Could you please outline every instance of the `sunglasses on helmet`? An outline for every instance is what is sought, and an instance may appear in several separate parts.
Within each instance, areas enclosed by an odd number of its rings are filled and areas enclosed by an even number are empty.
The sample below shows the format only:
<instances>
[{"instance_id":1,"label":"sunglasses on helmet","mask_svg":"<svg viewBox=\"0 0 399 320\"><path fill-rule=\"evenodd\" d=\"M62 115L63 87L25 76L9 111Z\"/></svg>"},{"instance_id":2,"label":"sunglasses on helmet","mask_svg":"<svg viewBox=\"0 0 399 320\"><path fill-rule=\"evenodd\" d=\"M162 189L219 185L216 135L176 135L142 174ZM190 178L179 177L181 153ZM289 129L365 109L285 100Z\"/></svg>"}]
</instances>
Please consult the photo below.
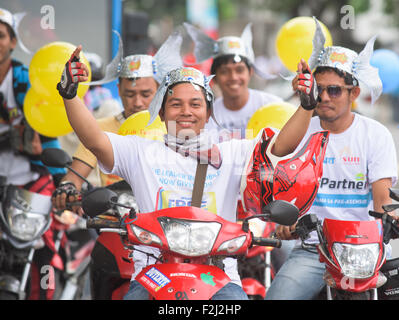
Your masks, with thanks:
<instances>
[{"instance_id":1,"label":"sunglasses on helmet","mask_svg":"<svg viewBox=\"0 0 399 320\"><path fill-rule=\"evenodd\" d=\"M349 90L353 89L353 86L344 86L334 85L324 86L318 85L317 87L319 96L321 96L323 91L326 90L326 91L330 98L338 98L342 95L342 91L343 89L347 89Z\"/></svg>"}]
</instances>

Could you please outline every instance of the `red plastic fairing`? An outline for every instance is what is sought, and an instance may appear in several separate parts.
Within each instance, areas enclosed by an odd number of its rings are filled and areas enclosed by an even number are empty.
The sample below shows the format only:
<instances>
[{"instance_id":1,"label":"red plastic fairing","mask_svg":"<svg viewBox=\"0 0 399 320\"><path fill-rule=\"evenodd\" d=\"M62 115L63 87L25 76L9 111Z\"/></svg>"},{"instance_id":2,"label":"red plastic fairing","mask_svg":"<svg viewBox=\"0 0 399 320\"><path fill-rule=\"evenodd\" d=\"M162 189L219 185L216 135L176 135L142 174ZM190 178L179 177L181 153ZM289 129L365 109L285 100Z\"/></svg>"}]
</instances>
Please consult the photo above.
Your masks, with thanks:
<instances>
[{"instance_id":1,"label":"red plastic fairing","mask_svg":"<svg viewBox=\"0 0 399 320\"><path fill-rule=\"evenodd\" d=\"M124 248L119 234L108 232L102 232L96 241L100 243L110 251L114 256L120 272L120 277L126 279L130 279L134 271L134 264L129 255L129 250Z\"/></svg>"},{"instance_id":2,"label":"red plastic fairing","mask_svg":"<svg viewBox=\"0 0 399 320\"><path fill-rule=\"evenodd\" d=\"M243 289L247 294L248 295L258 295L264 298L266 294L266 290L264 286L258 281L256 279L250 278L246 278L242 279L242 285Z\"/></svg>"},{"instance_id":3,"label":"red plastic fairing","mask_svg":"<svg viewBox=\"0 0 399 320\"><path fill-rule=\"evenodd\" d=\"M157 264L145 267L136 277L136 280L144 286L156 300L208 300L219 290L229 282L230 278L220 269L214 266L193 264L178 263L180 264Z\"/></svg>"},{"instance_id":4,"label":"red plastic fairing","mask_svg":"<svg viewBox=\"0 0 399 320\"><path fill-rule=\"evenodd\" d=\"M327 242L328 252L332 260L324 254L322 250L319 247L320 261L325 263L327 272L333 277L336 288L354 292L362 292L376 287L378 276L378 272L382 265L385 257L382 240L383 236L382 224L380 220L366 221L345 221L341 220L325 219L323 225L323 233ZM355 245L378 243L380 247L379 255L375 269L374 274L368 278L364 279L355 279L346 277L342 274L340 265L333 252L332 247L334 243L345 243Z\"/></svg>"},{"instance_id":5,"label":"red plastic fairing","mask_svg":"<svg viewBox=\"0 0 399 320\"><path fill-rule=\"evenodd\" d=\"M226 255L226 251L217 251L221 244L226 241L240 236L244 236L247 238L241 248L230 254L246 254L247 247L249 246L248 242L252 240L249 234L242 231L241 225L226 220L206 210L199 208L189 206L185 207L176 207L163 209L149 213L138 213L136 219L132 220L127 218L123 220L126 225L134 221L134 225L146 230L156 235L161 240L162 244L160 245L155 243L147 244L161 249L161 251L168 251L169 249L167 241L158 218L163 217L167 217L189 221L202 222L217 222L221 224L221 228L212 249L210 255ZM144 244L137 239L130 227L127 228L129 241L134 244ZM177 256L186 257L177 253L173 253Z\"/></svg>"}]
</instances>

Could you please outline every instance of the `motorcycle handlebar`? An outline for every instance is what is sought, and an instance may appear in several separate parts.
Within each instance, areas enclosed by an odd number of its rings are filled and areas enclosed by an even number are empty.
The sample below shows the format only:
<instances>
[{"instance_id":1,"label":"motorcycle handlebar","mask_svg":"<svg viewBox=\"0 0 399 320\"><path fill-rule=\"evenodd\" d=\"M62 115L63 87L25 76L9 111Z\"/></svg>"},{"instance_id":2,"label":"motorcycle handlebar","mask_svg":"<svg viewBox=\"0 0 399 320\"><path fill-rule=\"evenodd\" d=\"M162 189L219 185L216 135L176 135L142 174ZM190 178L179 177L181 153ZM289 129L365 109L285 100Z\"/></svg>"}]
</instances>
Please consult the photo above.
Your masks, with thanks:
<instances>
[{"instance_id":1,"label":"motorcycle handlebar","mask_svg":"<svg viewBox=\"0 0 399 320\"><path fill-rule=\"evenodd\" d=\"M399 226L397 220L396 220L388 214L386 213L381 213L369 210L369 215L378 219L381 219L382 221L384 233L383 238L384 243L388 243L392 239L397 239L399 236Z\"/></svg>"},{"instance_id":2,"label":"motorcycle handlebar","mask_svg":"<svg viewBox=\"0 0 399 320\"><path fill-rule=\"evenodd\" d=\"M383 214L378 212L372 211L370 209L369 214L369 215L378 219L382 219L383 215Z\"/></svg>"},{"instance_id":3,"label":"motorcycle handlebar","mask_svg":"<svg viewBox=\"0 0 399 320\"><path fill-rule=\"evenodd\" d=\"M259 237L254 237L252 241L253 245L266 246L280 248L282 244L282 243L280 239L276 239Z\"/></svg>"},{"instance_id":4,"label":"motorcycle handlebar","mask_svg":"<svg viewBox=\"0 0 399 320\"><path fill-rule=\"evenodd\" d=\"M86 222L86 227L88 228L97 229L108 228L119 229L121 228L121 224L120 221L114 221L102 219L89 218Z\"/></svg>"}]
</instances>

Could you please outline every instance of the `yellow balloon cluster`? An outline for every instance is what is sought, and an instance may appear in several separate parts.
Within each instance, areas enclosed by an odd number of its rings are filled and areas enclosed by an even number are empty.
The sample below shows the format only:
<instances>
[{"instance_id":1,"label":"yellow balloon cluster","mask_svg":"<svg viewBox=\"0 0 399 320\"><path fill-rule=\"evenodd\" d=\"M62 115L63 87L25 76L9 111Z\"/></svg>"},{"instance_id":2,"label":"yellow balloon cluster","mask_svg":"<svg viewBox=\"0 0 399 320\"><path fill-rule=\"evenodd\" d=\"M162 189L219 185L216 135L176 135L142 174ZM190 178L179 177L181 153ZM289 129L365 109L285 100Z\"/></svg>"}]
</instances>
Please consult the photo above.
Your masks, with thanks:
<instances>
[{"instance_id":1,"label":"yellow balloon cluster","mask_svg":"<svg viewBox=\"0 0 399 320\"><path fill-rule=\"evenodd\" d=\"M147 124L150 119L150 113L146 110L134 114L129 117L123 122L118 131L118 135L137 135L144 138L154 140L163 140L163 135L167 133L166 128L164 121L163 123L158 115L151 125L147 126Z\"/></svg>"},{"instance_id":2,"label":"yellow balloon cluster","mask_svg":"<svg viewBox=\"0 0 399 320\"><path fill-rule=\"evenodd\" d=\"M69 123L62 99L59 97L51 101L48 100L31 88L30 88L25 96L24 105L24 112L26 119L33 129L45 136L54 137L65 135L73 131L73 130Z\"/></svg>"},{"instance_id":3,"label":"yellow balloon cluster","mask_svg":"<svg viewBox=\"0 0 399 320\"><path fill-rule=\"evenodd\" d=\"M247 126L246 135L246 139L251 139L257 136L261 129L268 127L277 129L281 130L290 117L294 114L297 109L294 105L286 102L278 102L276 103L271 103L261 107L254 113L248 122Z\"/></svg>"},{"instance_id":4,"label":"yellow balloon cluster","mask_svg":"<svg viewBox=\"0 0 399 320\"><path fill-rule=\"evenodd\" d=\"M29 78L31 86L25 97L24 104L24 111L27 120L34 130L45 136L54 137L65 135L73 131L67 118L63 101L56 88L58 82L59 82L66 63L75 49L75 46L66 42L53 42L44 46L37 51L33 57L29 66ZM89 86L80 84L78 90L77 95L82 98L88 90ZM84 63L89 69L89 82L91 78L90 64L82 52L80 55L80 61Z\"/></svg>"},{"instance_id":5,"label":"yellow balloon cluster","mask_svg":"<svg viewBox=\"0 0 399 320\"><path fill-rule=\"evenodd\" d=\"M306 62L310 58L313 48L313 39L316 28L314 19L310 17L297 17L290 20L283 25L279 31L276 38L276 43L275 43L278 56L287 69L294 72L297 70L297 65L302 57ZM332 38L330 33L326 26L319 21L324 35L326 39L325 46L332 46Z\"/></svg>"}]
</instances>

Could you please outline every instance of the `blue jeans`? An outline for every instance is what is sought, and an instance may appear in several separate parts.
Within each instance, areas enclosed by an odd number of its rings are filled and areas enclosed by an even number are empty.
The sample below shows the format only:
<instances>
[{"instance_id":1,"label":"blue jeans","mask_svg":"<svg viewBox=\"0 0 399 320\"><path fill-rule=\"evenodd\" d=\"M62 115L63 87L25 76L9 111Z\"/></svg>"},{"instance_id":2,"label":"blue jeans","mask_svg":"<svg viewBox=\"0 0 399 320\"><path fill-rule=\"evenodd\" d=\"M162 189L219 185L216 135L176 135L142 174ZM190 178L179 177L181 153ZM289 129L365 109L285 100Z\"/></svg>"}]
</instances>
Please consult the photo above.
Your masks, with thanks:
<instances>
[{"instance_id":1,"label":"blue jeans","mask_svg":"<svg viewBox=\"0 0 399 320\"><path fill-rule=\"evenodd\" d=\"M248 296L240 286L236 284L230 282L222 288L213 296L211 300L248 300ZM130 284L129 290L124 297L124 300L149 300L149 294L147 290L137 281L133 279Z\"/></svg>"},{"instance_id":2,"label":"blue jeans","mask_svg":"<svg viewBox=\"0 0 399 320\"><path fill-rule=\"evenodd\" d=\"M296 244L296 240L284 240L283 239L281 248L277 248L272 250L271 253L271 258L272 262L275 272L279 272L278 271L287 259L295 245Z\"/></svg>"},{"instance_id":3,"label":"blue jeans","mask_svg":"<svg viewBox=\"0 0 399 320\"><path fill-rule=\"evenodd\" d=\"M299 247L294 247L294 248L286 261L280 269L273 280L269 289L266 294L265 300L309 300L315 298L324 286L325 284L323 278L325 270L324 263L320 263L318 253L313 253L305 250Z\"/></svg>"}]
</instances>

